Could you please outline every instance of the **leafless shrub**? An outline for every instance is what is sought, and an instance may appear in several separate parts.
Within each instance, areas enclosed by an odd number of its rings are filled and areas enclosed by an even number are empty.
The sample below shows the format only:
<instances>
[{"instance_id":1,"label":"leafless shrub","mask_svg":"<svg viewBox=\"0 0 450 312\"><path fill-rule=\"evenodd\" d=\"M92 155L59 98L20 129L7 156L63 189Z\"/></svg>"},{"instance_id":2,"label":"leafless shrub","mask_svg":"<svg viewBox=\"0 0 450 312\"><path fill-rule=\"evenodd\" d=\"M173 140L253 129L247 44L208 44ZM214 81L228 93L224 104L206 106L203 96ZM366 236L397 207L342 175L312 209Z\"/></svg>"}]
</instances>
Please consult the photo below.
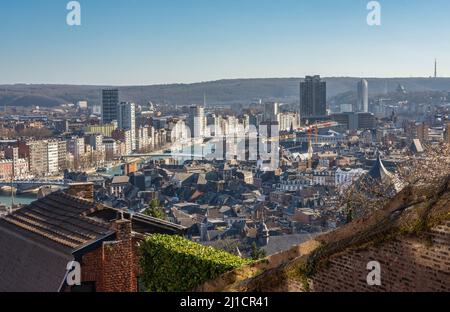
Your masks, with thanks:
<instances>
[{"instance_id":1,"label":"leafless shrub","mask_svg":"<svg viewBox=\"0 0 450 312\"><path fill-rule=\"evenodd\" d=\"M375 211L381 209L401 190L408 187L413 187L422 194L433 194L438 186L443 184L450 174L450 145L446 144L439 144L441 145L429 146L423 154L405 156L404 162L400 164L391 179L379 180L375 180L366 175L361 178L349 187L341 191L339 198L339 205L340 209L346 216L347 222L372 214Z\"/></svg>"},{"instance_id":2,"label":"leafless shrub","mask_svg":"<svg viewBox=\"0 0 450 312\"><path fill-rule=\"evenodd\" d=\"M442 144L440 145L432 146L428 147L425 153L417 156L408 156L405 161L397 170L396 174L403 187L414 186L432 192L437 186L442 184L450 174L450 144Z\"/></svg>"}]
</instances>

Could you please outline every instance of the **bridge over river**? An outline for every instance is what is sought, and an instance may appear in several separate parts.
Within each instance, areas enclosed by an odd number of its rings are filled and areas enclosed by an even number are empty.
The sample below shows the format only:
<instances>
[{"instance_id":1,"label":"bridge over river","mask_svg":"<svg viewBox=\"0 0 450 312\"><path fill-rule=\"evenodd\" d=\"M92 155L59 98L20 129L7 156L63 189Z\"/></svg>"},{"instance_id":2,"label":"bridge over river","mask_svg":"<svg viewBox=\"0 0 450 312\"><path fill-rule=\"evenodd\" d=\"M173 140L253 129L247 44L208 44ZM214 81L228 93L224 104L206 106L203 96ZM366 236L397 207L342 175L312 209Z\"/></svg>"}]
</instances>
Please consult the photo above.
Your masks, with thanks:
<instances>
[{"instance_id":1,"label":"bridge over river","mask_svg":"<svg viewBox=\"0 0 450 312\"><path fill-rule=\"evenodd\" d=\"M11 186L17 188L25 188L23 189L29 188L45 186L59 186L63 187L67 186L74 181L69 180L59 179L28 179L30 180L26 180L0 181L0 187L7 186Z\"/></svg>"}]
</instances>

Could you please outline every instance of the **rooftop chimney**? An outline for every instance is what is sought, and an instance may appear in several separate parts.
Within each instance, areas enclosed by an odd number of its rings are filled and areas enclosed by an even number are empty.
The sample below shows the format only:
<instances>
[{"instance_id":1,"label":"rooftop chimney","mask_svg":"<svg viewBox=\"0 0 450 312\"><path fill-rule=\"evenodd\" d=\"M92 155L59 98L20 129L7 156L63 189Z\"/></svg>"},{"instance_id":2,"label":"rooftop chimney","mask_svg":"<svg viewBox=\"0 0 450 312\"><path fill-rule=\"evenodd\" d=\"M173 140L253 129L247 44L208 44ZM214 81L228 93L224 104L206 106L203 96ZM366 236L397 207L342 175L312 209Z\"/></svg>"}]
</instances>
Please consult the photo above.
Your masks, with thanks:
<instances>
[{"instance_id":1,"label":"rooftop chimney","mask_svg":"<svg viewBox=\"0 0 450 312\"><path fill-rule=\"evenodd\" d=\"M94 184L91 182L85 182L81 183L71 183L66 191L66 193L72 196L80 198L91 201L94 201Z\"/></svg>"}]
</instances>

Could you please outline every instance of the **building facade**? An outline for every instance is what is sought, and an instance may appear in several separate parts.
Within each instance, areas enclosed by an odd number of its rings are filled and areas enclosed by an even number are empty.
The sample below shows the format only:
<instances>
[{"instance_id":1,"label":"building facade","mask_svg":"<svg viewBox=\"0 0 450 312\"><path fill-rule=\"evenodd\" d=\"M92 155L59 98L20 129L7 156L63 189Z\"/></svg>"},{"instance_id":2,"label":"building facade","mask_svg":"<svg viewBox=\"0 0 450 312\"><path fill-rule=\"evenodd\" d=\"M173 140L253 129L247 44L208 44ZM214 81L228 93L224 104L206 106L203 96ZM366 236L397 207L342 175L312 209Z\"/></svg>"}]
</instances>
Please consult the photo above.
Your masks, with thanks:
<instances>
[{"instance_id":1,"label":"building facade","mask_svg":"<svg viewBox=\"0 0 450 312\"><path fill-rule=\"evenodd\" d=\"M369 112L369 96L368 85L368 81L364 79L363 79L357 83L357 105L355 112L365 112L365 113Z\"/></svg>"},{"instance_id":2,"label":"building facade","mask_svg":"<svg viewBox=\"0 0 450 312\"><path fill-rule=\"evenodd\" d=\"M304 81L300 83L300 110L302 118L314 117L325 116L327 115L326 94L326 82L321 80L320 76L307 76Z\"/></svg>"},{"instance_id":3,"label":"building facade","mask_svg":"<svg viewBox=\"0 0 450 312\"><path fill-rule=\"evenodd\" d=\"M191 132L191 136L192 138L197 137L202 137L205 135L206 125L206 120L205 116L204 107L198 106L191 106L189 109L189 127Z\"/></svg>"},{"instance_id":4,"label":"building facade","mask_svg":"<svg viewBox=\"0 0 450 312\"><path fill-rule=\"evenodd\" d=\"M131 139L130 137L131 143L131 149L132 151L136 150L136 107L134 103L126 102L121 102L118 107L118 125L120 129L126 130L130 131Z\"/></svg>"},{"instance_id":5,"label":"building facade","mask_svg":"<svg viewBox=\"0 0 450 312\"><path fill-rule=\"evenodd\" d=\"M116 89L105 89L103 90L102 91L102 120L103 124L107 124L112 122L113 121L118 119L117 114L117 109L119 102L119 91Z\"/></svg>"}]
</instances>

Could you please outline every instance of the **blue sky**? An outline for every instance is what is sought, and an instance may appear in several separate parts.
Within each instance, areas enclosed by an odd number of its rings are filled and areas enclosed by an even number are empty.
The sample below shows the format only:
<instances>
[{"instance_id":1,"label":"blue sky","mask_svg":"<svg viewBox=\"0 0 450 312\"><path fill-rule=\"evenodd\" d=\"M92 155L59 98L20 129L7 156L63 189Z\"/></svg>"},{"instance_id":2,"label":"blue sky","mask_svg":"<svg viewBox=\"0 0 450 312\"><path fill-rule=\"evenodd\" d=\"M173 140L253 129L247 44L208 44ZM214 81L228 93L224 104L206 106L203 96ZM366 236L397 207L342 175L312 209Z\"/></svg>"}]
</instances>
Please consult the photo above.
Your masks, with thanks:
<instances>
[{"instance_id":1,"label":"blue sky","mask_svg":"<svg viewBox=\"0 0 450 312\"><path fill-rule=\"evenodd\" d=\"M328 76L401 77L432 75L434 58L438 58L440 76L450 76L450 0L380 0L382 11L382 26L370 27L366 22L368 0L81 0L82 26L69 27L66 22L68 0L0 0L0 83L45 83L139 85L167 83L184 83L233 78L300 77L309 74Z\"/></svg>"}]
</instances>

